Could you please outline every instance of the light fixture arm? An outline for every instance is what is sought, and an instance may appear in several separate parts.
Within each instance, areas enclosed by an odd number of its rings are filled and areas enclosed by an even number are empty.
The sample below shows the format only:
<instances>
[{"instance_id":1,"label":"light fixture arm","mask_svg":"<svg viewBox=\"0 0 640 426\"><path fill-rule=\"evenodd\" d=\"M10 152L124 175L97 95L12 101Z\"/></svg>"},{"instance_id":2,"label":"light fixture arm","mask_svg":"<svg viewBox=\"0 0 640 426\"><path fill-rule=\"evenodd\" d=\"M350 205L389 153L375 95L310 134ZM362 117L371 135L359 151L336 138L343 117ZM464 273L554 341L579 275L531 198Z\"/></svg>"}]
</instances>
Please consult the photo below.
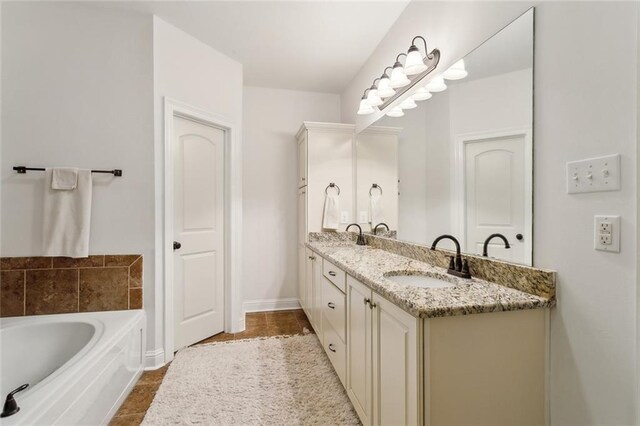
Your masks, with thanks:
<instances>
[{"instance_id":1,"label":"light fixture arm","mask_svg":"<svg viewBox=\"0 0 640 426\"><path fill-rule=\"evenodd\" d=\"M406 58L407 54L405 53L401 53L397 55L396 59L396 63L400 62L399 61L399 59L401 56L405 56Z\"/></svg>"},{"instance_id":2,"label":"light fixture arm","mask_svg":"<svg viewBox=\"0 0 640 426\"><path fill-rule=\"evenodd\" d=\"M376 88L377 90L377 84L376 82L382 79L381 78L381 77L374 79L372 84L372 88Z\"/></svg>"},{"instance_id":3,"label":"light fixture arm","mask_svg":"<svg viewBox=\"0 0 640 426\"><path fill-rule=\"evenodd\" d=\"M391 66L389 66L384 69L383 74L381 77L382 78L387 77L385 78L389 78L389 76L386 72L387 70L391 70L394 68Z\"/></svg>"},{"instance_id":4,"label":"light fixture arm","mask_svg":"<svg viewBox=\"0 0 640 426\"><path fill-rule=\"evenodd\" d=\"M412 45L415 45L415 41L418 39L420 39L423 41L425 49L425 55L428 55L428 49L426 41L424 37L420 36L415 36L412 41Z\"/></svg>"}]
</instances>

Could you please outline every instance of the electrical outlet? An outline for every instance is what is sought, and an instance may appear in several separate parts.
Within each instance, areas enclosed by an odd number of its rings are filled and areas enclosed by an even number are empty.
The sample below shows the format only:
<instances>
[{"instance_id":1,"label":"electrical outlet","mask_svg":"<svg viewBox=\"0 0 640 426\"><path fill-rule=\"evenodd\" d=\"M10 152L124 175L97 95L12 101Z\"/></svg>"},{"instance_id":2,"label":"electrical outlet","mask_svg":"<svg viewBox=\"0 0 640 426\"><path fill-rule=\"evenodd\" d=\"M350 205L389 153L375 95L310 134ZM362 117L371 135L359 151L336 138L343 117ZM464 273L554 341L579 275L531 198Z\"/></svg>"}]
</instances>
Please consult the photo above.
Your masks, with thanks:
<instances>
[{"instance_id":1,"label":"electrical outlet","mask_svg":"<svg viewBox=\"0 0 640 426\"><path fill-rule=\"evenodd\" d=\"M595 250L613 252L617 253L620 252L620 216L603 216L599 215L594 217L594 246Z\"/></svg>"},{"instance_id":2,"label":"electrical outlet","mask_svg":"<svg viewBox=\"0 0 640 426\"><path fill-rule=\"evenodd\" d=\"M369 222L368 217L368 212L366 211L360 211L359 214L359 223L364 224L368 223Z\"/></svg>"},{"instance_id":3,"label":"electrical outlet","mask_svg":"<svg viewBox=\"0 0 640 426\"><path fill-rule=\"evenodd\" d=\"M349 212L347 211L341 211L341 223L344 224L348 224L349 222Z\"/></svg>"}]
</instances>

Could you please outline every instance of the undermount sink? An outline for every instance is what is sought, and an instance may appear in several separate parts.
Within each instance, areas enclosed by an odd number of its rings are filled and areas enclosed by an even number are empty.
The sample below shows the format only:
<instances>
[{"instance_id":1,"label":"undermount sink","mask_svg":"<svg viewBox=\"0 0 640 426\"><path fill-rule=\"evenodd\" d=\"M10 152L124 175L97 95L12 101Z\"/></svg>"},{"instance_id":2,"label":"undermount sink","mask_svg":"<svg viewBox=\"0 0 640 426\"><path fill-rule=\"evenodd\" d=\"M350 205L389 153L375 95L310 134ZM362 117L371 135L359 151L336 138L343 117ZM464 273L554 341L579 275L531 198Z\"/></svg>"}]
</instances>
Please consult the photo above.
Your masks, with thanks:
<instances>
[{"instance_id":1,"label":"undermount sink","mask_svg":"<svg viewBox=\"0 0 640 426\"><path fill-rule=\"evenodd\" d=\"M385 276L388 279L397 283L422 288L448 288L453 287L456 285L453 283L429 276L418 274L403 274L393 273Z\"/></svg>"}]
</instances>

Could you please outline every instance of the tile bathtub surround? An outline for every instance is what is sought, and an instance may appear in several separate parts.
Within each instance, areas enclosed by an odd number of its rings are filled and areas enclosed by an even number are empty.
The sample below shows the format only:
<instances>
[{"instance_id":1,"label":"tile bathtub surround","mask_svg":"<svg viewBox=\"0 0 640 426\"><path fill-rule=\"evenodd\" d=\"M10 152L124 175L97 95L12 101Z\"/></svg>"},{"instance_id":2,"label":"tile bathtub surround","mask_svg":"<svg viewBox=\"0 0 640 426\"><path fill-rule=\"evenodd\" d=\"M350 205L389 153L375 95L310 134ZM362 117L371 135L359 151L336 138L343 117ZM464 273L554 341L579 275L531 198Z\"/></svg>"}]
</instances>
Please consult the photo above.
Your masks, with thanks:
<instances>
[{"instance_id":1,"label":"tile bathtub surround","mask_svg":"<svg viewBox=\"0 0 640 426\"><path fill-rule=\"evenodd\" d=\"M8 257L0 258L0 317L32 315L135 309L142 309L142 297L143 257L137 253L124 255L92 255L87 258L41 257Z\"/></svg>"},{"instance_id":2,"label":"tile bathtub surround","mask_svg":"<svg viewBox=\"0 0 640 426\"><path fill-rule=\"evenodd\" d=\"M555 272L472 255L464 255L468 260L471 273L474 277L528 293L547 299L555 300L556 278ZM456 254L445 249L431 250L429 246L370 235L365 234L367 246L376 248L443 268L447 268L449 263L449 256ZM331 233L309 233L309 241L326 242L337 242L355 240L356 233L338 232Z\"/></svg>"}]
</instances>

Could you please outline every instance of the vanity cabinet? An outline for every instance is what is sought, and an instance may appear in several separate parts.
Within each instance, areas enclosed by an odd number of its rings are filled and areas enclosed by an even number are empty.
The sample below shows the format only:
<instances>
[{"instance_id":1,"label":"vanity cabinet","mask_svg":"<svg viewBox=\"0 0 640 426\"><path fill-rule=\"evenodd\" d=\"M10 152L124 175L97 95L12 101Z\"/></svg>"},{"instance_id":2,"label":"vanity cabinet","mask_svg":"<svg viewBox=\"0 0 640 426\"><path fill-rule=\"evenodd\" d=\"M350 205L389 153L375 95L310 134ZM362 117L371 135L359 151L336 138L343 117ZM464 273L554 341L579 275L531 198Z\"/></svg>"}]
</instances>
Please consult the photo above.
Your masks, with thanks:
<instances>
[{"instance_id":1,"label":"vanity cabinet","mask_svg":"<svg viewBox=\"0 0 640 426\"><path fill-rule=\"evenodd\" d=\"M420 320L407 313L371 290L353 277L347 276L347 392L364 425L416 425L421 422L420 383Z\"/></svg>"},{"instance_id":2,"label":"vanity cabinet","mask_svg":"<svg viewBox=\"0 0 640 426\"><path fill-rule=\"evenodd\" d=\"M306 258L305 263L304 296L302 298L304 311L316 333L320 334L322 330L321 312L322 294L322 268L321 264L322 258L307 248L305 252Z\"/></svg>"},{"instance_id":3,"label":"vanity cabinet","mask_svg":"<svg viewBox=\"0 0 640 426\"><path fill-rule=\"evenodd\" d=\"M345 275L341 276L342 286L336 285L336 276L331 276L333 279L331 281L325 272L322 278L322 301L321 305L322 325L322 333L321 340L328 356L341 382L345 387L346 381L346 356L347 352L346 341L346 296L342 289L344 286ZM326 260L322 260L324 264L328 263Z\"/></svg>"}]
</instances>

